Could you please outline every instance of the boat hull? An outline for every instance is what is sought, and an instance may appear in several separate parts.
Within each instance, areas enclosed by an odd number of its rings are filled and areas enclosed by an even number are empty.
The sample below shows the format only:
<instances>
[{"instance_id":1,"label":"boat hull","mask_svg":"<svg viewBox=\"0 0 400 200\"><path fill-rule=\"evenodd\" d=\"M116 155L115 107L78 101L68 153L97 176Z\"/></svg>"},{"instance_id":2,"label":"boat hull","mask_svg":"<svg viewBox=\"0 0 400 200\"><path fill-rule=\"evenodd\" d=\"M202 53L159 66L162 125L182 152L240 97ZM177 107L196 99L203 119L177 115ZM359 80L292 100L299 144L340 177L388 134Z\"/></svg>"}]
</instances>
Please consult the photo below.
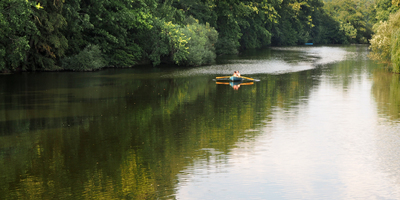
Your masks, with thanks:
<instances>
[{"instance_id":1,"label":"boat hull","mask_svg":"<svg viewBox=\"0 0 400 200\"><path fill-rule=\"evenodd\" d=\"M230 81L237 82L243 81L245 79L238 77L232 76L228 79L230 79Z\"/></svg>"}]
</instances>

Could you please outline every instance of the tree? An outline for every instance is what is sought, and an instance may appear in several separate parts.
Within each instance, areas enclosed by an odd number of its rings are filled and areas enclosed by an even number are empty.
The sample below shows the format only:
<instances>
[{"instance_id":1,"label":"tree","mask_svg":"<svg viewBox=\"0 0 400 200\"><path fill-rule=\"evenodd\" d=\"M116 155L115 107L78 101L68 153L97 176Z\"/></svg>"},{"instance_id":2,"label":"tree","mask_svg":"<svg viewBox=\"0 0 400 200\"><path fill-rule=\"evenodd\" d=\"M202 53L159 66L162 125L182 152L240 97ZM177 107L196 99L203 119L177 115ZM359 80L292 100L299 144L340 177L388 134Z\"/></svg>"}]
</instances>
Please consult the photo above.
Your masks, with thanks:
<instances>
[{"instance_id":1,"label":"tree","mask_svg":"<svg viewBox=\"0 0 400 200\"><path fill-rule=\"evenodd\" d=\"M106 63L105 59L104 59L99 46L95 45L89 45L82 51L81 51L77 54L70 57L65 58L62 60L62 64L64 67L64 69L76 71L91 71L102 68L106 65Z\"/></svg>"},{"instance_id":2,"label":"tree","mask_svg":"<svg viewBox=\"0 0 400 200\"><path fill-rule=\"evenodd\" d=\"M63 1L59 0L40 0L36 7L38 9L33 9L33 18L36 25L38 31L34 33L30 36L30 50L27 56L27 69L32 70L59 70L62 68L58 65L60 60L64 55L66 50L68 47L68 41L61 32L61 28L65 26L67 23L65 19L62 15Z\"/></svg>"},{"instance_id":3,"label":"tree","mask_svg":"<svg viewBox=\"0 0 400 200\"><path fill-rule=\"evenodd\" d=\"M217 42L218 36L218 32L207 23L204 25L198 23L200 22L192 17L189 17L186 21L187 25L181 28L181 32L185 35L188 41L187 46L188 55L186 56L186 60L183 64L187 65L196 66L207 64L214 62L216 56L214 44Z\"/></svg>"},{"instance_id":4,"label":"tree","mask_svg":"<svg viewBox=\"0 0 400 200\"><path fill-rule=\"evenodd\" d=\"M181 26L173 23L171 22L173 21L167 22L162 19L155 18L153 22L151 30L148 32L143 32L138 36L140 43L143 48L146 57L152 62L153 66L159 65L161 63L171 63L180 64L185 60L188 53L186 46L188 42L188 38L181 31Z\"/></svg>"},{"instance_id":5,"label":"tree","mask_svg":"<svg viewBox=\"0 0 400 200\"><path fill-rule=\"evenodd\" d=\"M376 21L373 22L378 23L381 21L387 21L389 18L390 14L391 14L397 11L398 9L396 6L398 0L376 0L376 5L375 3L376 11Z\"/></svg>"},{"instance_id":6,"label":"tree","mask_svg":"<svg viewBox=\"0 0 400 200\"><path fill-rule=\"evenodd\" d=\"M386 63L391 63L389 62L394 61L395 67L394 71L400 71L397 69L398 63L398 58L396 57L398 54L399 45L398 41L399 39L398 35L398 31L400 28L400 10L390 16L388 21L382 21L374 27L375 33L370 41L370 49L373 51L368 55L371 59Z\"/></svg>"},{"instance_id":7,"label":"tree","mask_svg":"<svg viewBox=\"0 0 400 200\"><path fill-rule=\"evenodd\" d=\"M155 6L155 2L150 0L140 0L130 1L126 0L120 1L111 1L103 0L97 1L90 0L86 1L70 2L71 9L77 9L68 15L72 19L80 19L77 23L73 25L75 34L69 34L74 49L69 53L75 54L90 45L98 45L103 53L107 65L114 66L131 66L140 61L143 53L142 49L135 40L137 39L136 34L141 31L145 31L151 28L151 17L150 9Z\"/></svg>"},{"instance_id":8,"label":"tree","mask_svg":"<svg viewBox=\"0 0 400 200\"><path fill-rule=\"evenodd\" d=\"M312 40L312 30L315 25L313 16L316 16L319 8L322 8L323 4L318 0L309 0L305 1L293 0L288 1L284 1L278 6L277 10L280 17L277 24L274 24L273 31L272 44L277 45L287 45L304 44L304 43Z\"/></svg>"},{"instance_id":9,"label":"tree","mask_svg":"<svg viewBox=\"0 0 400 200\"><path fill-rule=\"evenodd\" d=\"M348 43L345 32L342 28L340 22L337 21L328 14L325 10L326 9L318 8L316 12L313 15L313 21L315 25L312 29L311 34L312 41L317 44L344 44Z\"/></svg>"},{"instance_id":10,"label":"tree","mask_svg":"<svg viewBox=\"0 0 400 200\"><path fill-rule=\"evenodd\" d=\"M37 30L36 26L31 19L33 13L32 9L36 9L33 4L27 1L7 1L0 1L0 71L14 71L21 68L20 67L26 63L26 55L30 48L29 41L29 35L34 34Z\"/></svg>"},{"instance_id":11,"label":"tree","mask_svg":"<svg viewBox=\"0 0 400 200\"><path fill-rule=\"evenodd\" d=\"M398 28L398 29L394 31L394 33L392 37L392 44L391 55L391 59L393 66L393 71L396 73L400 73L400 28Z\"/></svg>"},{"instance_id":12,"label":"tree","mask_svg":"<svg viewBox=\"0 0 400 200\"><path fill-rule=\"evenodd\" d=\"M335 20L340 22L341 29L346 35L348 42L353 43L367 43L371 36L372 32L372 23L369 11L371 6L373 6L371 3L359 0L340 0L326 3L326 10Z\"/></svg>"},{"instance_id":13,"label":"tree","mask_svg":"<svg viewBox=\"0 0 400 200\"><path fill-rule=\"evenodd\" d=\"M269 45L271 42L271 38L272 34L268 29L272 23L276 23L277 13L272 4L265 1L257 2L259 1L243 1L238 4L238 13L239 18L237 20L241 30L242 36L239 41L240 43L241 49L249 49L258 48Z\"/></svg>"}]
</instances>

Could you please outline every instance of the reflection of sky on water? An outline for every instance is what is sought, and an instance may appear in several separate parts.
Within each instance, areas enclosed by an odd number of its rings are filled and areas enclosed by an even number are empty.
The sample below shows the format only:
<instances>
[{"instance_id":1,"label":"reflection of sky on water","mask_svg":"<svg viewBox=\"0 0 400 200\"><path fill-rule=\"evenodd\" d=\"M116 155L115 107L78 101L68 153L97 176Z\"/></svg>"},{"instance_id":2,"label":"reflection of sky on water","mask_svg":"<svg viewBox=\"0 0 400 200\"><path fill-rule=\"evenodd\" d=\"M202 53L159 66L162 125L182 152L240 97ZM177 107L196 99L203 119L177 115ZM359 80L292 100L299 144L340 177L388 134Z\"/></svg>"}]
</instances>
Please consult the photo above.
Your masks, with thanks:
<instances>
[{"instance_id":1,"label":"reflection of sky on water","mask_svg":"<svg viewBox=\"0 0 400 200\"><path fill-rule=\"evenodd\" d=\"M242 75L265 74L279 74L309 70L314 68L319 65L337 62L344 60L348 57L354 55L354 52L347 51L342 48L332 47L319 47L275 47L270 49L270 54L267 56L261 56L254 55L254 51L249 55L244 54L239 56L239 59L230 59L229 56L223 64L221 64L192 68L188 70L184 70L164 75L163 77L179 77L196 76L201 74L218 75L228 75L233 74L233 71L239 70Z\"/></svg>"},{"instance_id":2,"label":"reflection of sky on water","mask_svg":"<svg viewBox=\"0 0 400 200\"><path fill-rule=\"evenodd\" d=\"M400 185L400 126L398 122L394 124L394 123L381 117L378 121L378 126L379 132L375 136L377 152L381 166L382 171L390 178L392 179L394 184Z\"/></svg>"},{"instance_id":3,"label":"reflection of sky on water","mask_svg":"<svg viewBox=\"0 0 400 200\"><path fill-rule=\"evenodd\" d=\"M224 162L219 161L221 155L212 155L207 161L200 159L196 161L178 176L180 183L177 187L177 199L400 199L400 124L382 118L378 115L376 104L371 95L371 89L372 83L367 73L360 75L359 79L353 79L346 88L340 87L332 80L336 77L322 76L320 85L313 90L309 96L291 109L276 108L264 127L260 129L262 133L254 139L240 142L223 158ZM334 51L332 57L319 59L316 63L332 62L336 60ZM325 50L317 48L319 55L324 55ZM342 53L338 51L338 59Z\"/></svg>"}]
</instances>

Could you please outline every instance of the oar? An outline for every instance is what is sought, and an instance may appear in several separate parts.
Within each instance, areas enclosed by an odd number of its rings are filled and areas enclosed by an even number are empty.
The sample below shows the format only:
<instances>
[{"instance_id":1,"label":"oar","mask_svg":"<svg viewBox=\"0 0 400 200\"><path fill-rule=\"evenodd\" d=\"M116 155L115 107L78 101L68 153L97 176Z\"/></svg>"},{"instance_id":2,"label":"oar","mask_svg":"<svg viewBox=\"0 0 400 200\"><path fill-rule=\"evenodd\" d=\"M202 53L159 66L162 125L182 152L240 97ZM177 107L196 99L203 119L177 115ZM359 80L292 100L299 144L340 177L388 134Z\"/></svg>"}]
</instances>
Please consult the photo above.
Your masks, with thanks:
<instances>
[{"instance_id":1,"label":"oar","mask_svg":"<svg viewBox=\"0 0 400 200\"><path fill-rule=\"evenodd\" d=\"M231 83L227 82L216 82L216 84L220 84L229 85Z\"/></svg>"},{"instance_id":2,"label":"oar","mask_svg":"<svg viewBox=\"0 0 400 200\"><path fill-rule=\"evenodd\" d=\"M222 77L216 77L216 79L219 79L228 78L232 76L224 76Z\"/></svg>"},{"instance_id":3,"label":"oar","mask_svg":"<svg viewBox=\"0 0 400 200\"><path fill-rule=\"evenodd\" d=\"M240 76L240 78L244 78L250 80L255 80L253 78L243 77L245 76Z\"/></svg>"},{"instance_id":4,"label":"oar","mask_svg":"<svg viewBox=\"0 0 400 200\"><path fill-rule=\"evenodd\" d=\"M253 82L248 82L244 83L240 83L240 85L253 85L255 83Z\"/></svg>"}]
</instances>

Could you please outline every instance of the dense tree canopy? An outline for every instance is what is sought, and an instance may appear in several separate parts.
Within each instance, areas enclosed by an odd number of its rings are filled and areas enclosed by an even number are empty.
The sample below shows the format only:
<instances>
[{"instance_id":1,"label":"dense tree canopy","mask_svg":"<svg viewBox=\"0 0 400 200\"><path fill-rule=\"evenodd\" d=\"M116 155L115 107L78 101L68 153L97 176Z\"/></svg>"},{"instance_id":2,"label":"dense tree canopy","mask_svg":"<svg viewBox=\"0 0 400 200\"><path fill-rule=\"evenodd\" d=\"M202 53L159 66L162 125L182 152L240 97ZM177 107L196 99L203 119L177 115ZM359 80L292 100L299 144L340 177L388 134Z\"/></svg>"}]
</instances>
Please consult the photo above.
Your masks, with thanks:
<instances>
[{"instance_id":1,"label":"dense tree canopy","mask_svg":"<svg viewBox=\"0 0 400 200\"><path fill-rule=\"evenodd\" d=\"M31 18L34 16L33 9L36 9L32 3L25 1L0 1L0 71L12 71L24 65L27 56L30 49L30 35L34 35L38 31L34 22ZM39 9L40 5L36 8Z\"/></svg>"},{"instance_id":2,"label":"dense tree canopy","mask_svg":"<svg viewBox=\"0 0 400 200\"><path fill-rule=\"evenodd\" d=\"M339 0L326 3L325 9L329 14L329 16L333 17L340 25L340 31L345 33L345 43L367 43L371 36L372 32L373 19L371 17L373 6L372 2L368 1L356 0Z\"/></svg>"},{"instance_id":3,"label":"dense tree canopy","mask_svg":"<svg viewBox=\"0 0 400 200\"><path fill-rule=\"evenodd\" d=\"M0 71L68 70L89 71L105 67L128 67L143 63L151 63L155 65L166 63L197 66L212 63L217 55L226 54L235 54L244 49L260 48L271 45L302 45L309 42L319 44L367 43L371 37L373 24L388 20L390 15L398 10L399 0L345 0L333 1L311 0L228 0L224 1L210 0L72 0L5 0L0 2Z\"/></svg>"},{"instance_id":4,"label":"dense tree canopy","mask_svg":"<svg viewBox=\"0 0 400 200\"><path fill-rule=\"evenodd\" d=\"M372 59L376 60L380 62L387 63L391 64L393 72L400 73L400 19L399 0L378 0L376 8L376 20L377 22L374 27L375 33L370 41L371 45L370 48L372 51L369 56Z\"/></svg>"}]
</instances>

